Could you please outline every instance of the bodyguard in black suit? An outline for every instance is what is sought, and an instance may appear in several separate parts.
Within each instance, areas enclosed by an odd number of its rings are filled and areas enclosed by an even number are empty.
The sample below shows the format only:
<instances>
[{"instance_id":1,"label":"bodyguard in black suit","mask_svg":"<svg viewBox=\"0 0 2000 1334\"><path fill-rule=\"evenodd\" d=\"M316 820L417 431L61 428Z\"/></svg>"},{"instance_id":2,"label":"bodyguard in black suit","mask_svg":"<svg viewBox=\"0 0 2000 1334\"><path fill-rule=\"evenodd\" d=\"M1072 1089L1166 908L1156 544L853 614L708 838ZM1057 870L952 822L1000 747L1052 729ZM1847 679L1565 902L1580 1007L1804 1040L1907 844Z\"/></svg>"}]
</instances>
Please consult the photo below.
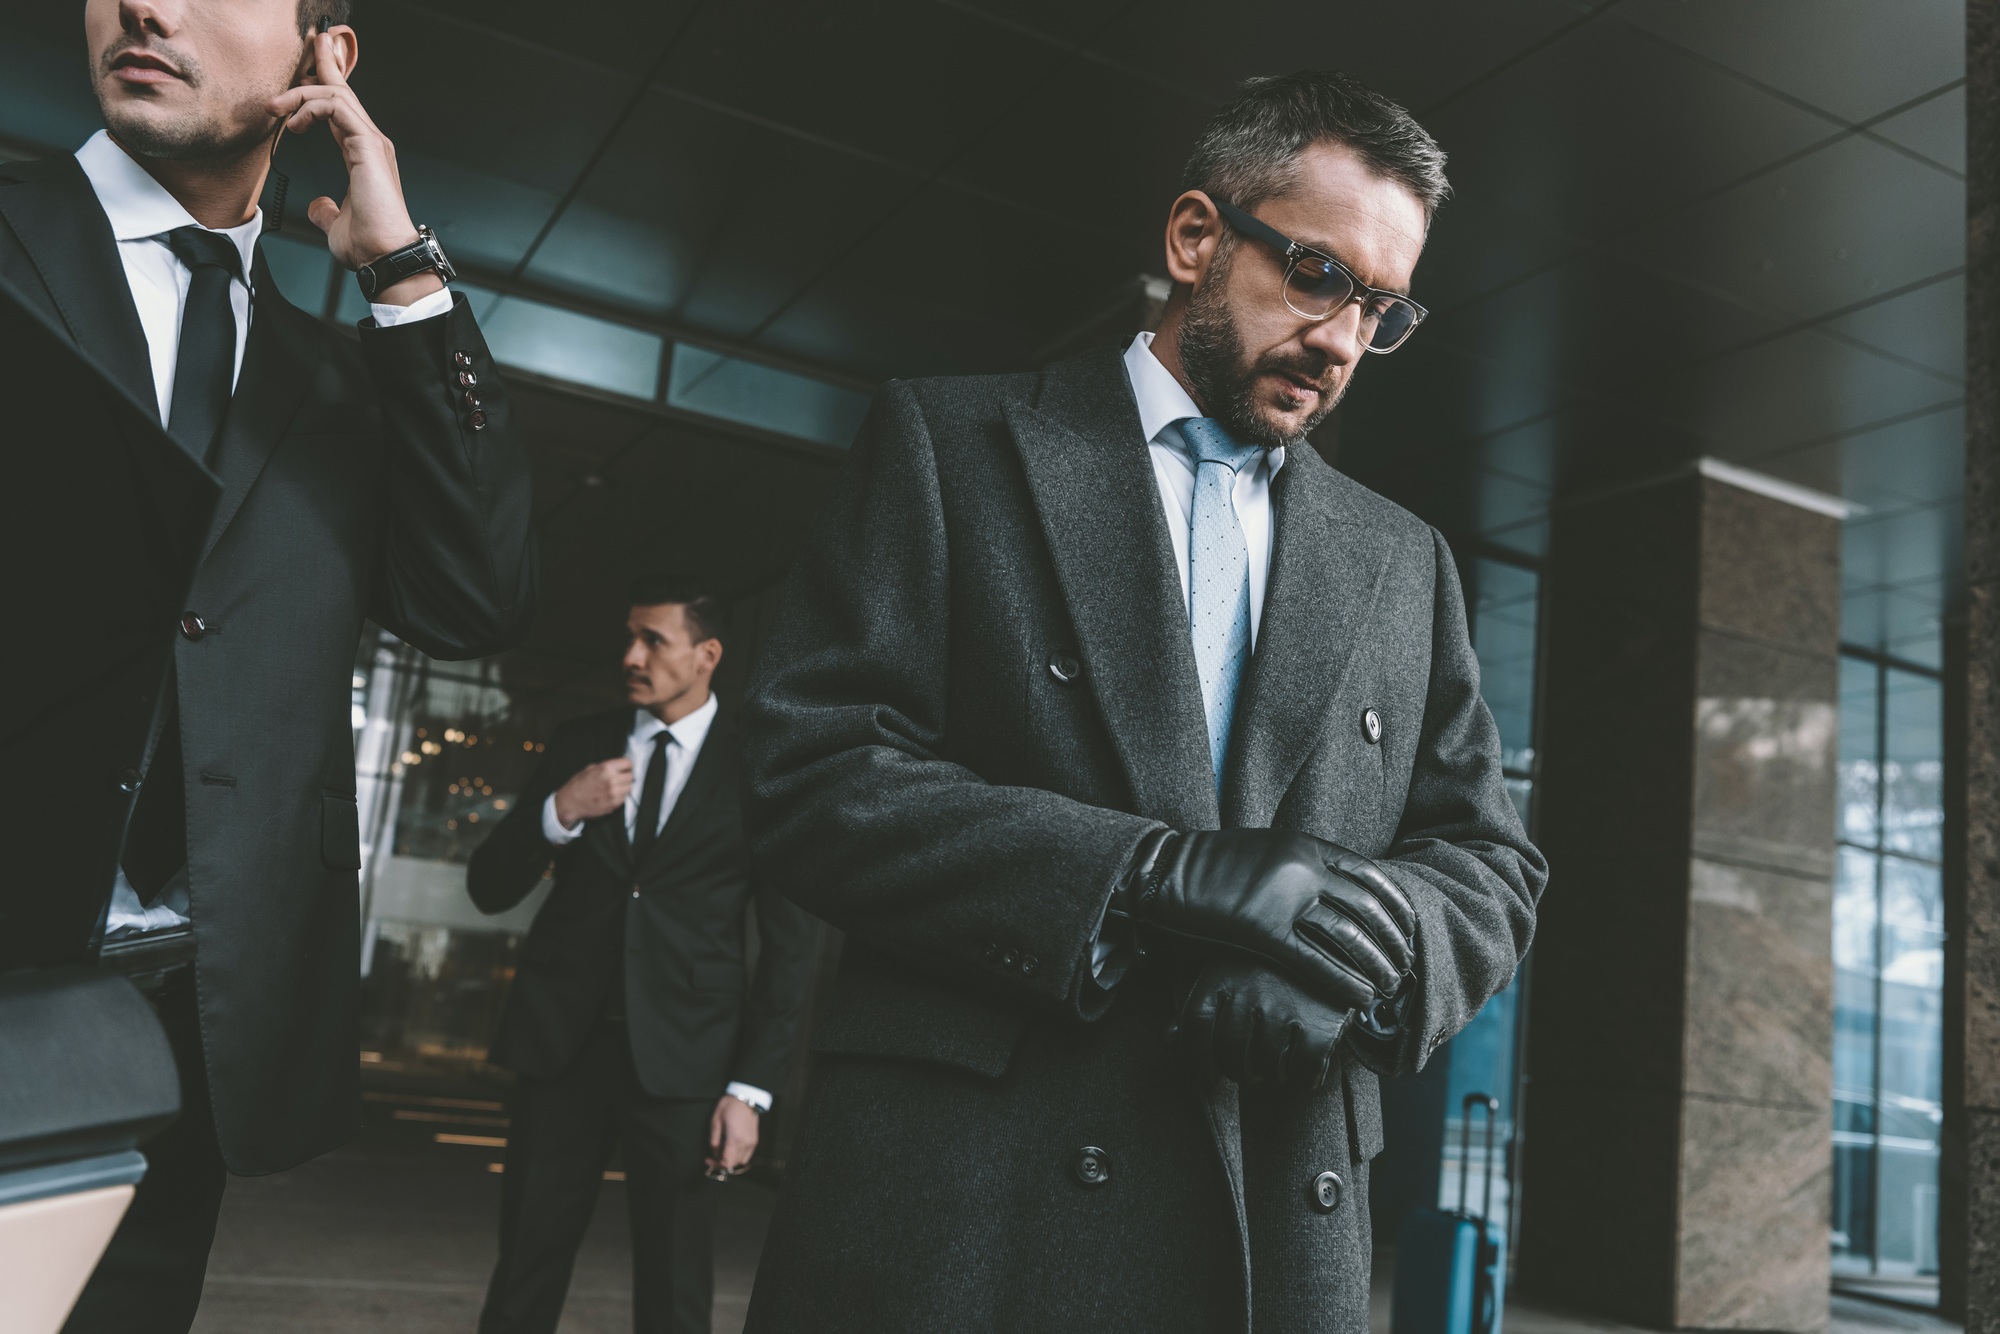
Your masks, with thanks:
<instances>
[{"instance_id":1,"label":"bodyguard in black suit","mask_svg":"<svg viewBox=\"0 0 2000 1334\"><path fill-rule=\"evenodd\" d=\"M1080 1330L1365 1334L1369 1287L1368 1167L1383 1143L1377 1078L1415 1069L1509 980L1528 941L1546 870L1508 799L1451 553L1430 526L1329 468L1304 438L1344 392L1364 351L1391 352L1423 316L1406 296L1432 210L1445 194L1441 152L1406 112L1340 75L1309 73L1252 82L1205 130L1168 219L1164 260L1175 286L1157 334L1028 374L893 383L882 392L798 566L746 708L751 830L761 867L798 901L848 932L840 979L815 1036L814 1087L763 1255L746 1329L777 1334Z\"/></svg>"},{"instance_id":2,"label":"bodyguard in black suit","mask_svg":"<svg viewBox=\"0 0 2000 1334\"><path fill-rule=\"evenodd\" d=\"M181 1062L183 1117L146 1149L151 1170L67 1327L74 1331L183 1331L194 1315L226 1172L268 1173L297 1164L351 1134L357 1116L357 833L349 679L364 616L439 658L494 653L525 632L535 591L528 466L490 358L463 300L448 294L404 205L393 150L344 83L359 50L339 0L90 0L84 14L92 75L108 128L74 156L0 168L0 272L140 403L154 404L173 441L221 483L184 604L156 742L134 772L101 777L137 793L115 884L34 917L37 940L8 950L33 961L87 956L95 942L146 979ZM259 198L276 133L329 123L350 178L346 199L309 205L336 261L372 267L374 313L355 342L284 301L256 247ZM64 449L61 404L9 402L22 450Z\"/></svg>"},{"instance_id":3,"label":"bodyguard in black suit","mask_svg":"<svg viewBox=\"0 0 2000 1334\"><path fill-rule=\"evenodd\" d=\"M633 1243L635 1328L646 1334L706 1334L712 1305L712 1230L716 1183L748 1170L762 1116L784 1078L797 1017L809 984L814 932L810 919L782 897L760 891L749 872L740 809L740 741L709 687L722 653L716 602L693 591L643 583L634 593L624 666L631 706L584 718L559 729L514 808L473 856L468 879L474 901L490 913L521 902L554 863L554 889L530 928L490 1059L517 1072L504 1176L500 1252L480 1326L482 1334L544 1334L555 1329L611 1144L622 1144ZM746 914L754 902L761 946L753 979L746 968Z\"/></svg>"}]
</instances>

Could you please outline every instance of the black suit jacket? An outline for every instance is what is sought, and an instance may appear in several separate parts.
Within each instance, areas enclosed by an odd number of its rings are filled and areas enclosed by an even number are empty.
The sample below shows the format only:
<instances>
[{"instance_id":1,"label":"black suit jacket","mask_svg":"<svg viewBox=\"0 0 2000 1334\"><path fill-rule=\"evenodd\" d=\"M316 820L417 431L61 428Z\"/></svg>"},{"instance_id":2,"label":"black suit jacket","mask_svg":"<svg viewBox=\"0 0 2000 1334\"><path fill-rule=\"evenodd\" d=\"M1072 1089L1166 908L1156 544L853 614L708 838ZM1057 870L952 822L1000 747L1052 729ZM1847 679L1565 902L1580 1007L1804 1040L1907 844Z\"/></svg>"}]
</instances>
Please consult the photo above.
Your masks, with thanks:
<instances>
[{"instance_id":1,"label":"black suit jacket","mask_svg":"<svg viewBox=\"0 0 2000 1334\"><path fill-rule=\"evenodd\" d=\"M1348 1330L1368 1327L1367 1162L1382 1145L1377 1075L1349 1051L1320 1090L1196 1081L1165 1037L1178 998L1169 954L1144 958L1107 998L1087 976L1093 938L1137 848L1153 830L1276 826L1330 839L1379 860L1416 906L1418 959L1400 1043L1367 1059L1411 1071L1509 980L1527 945L1546 869L1509 800L1450 553L1429 525L1329 468L1309 446L1291 449L1273 487L1274 552L1260 629L1217 793L1182 590L1131 385L1116 353L1109 350L1024 375L899 382L884 388L802 553L744 709L751 831L760 867L782 890L848 933L841 974L815 1038L815 1089L767 1242L746 1329L796 1331L988 1327L1194 1330ZM1322 1211L1313 1182L1328 1170L1345 1182L1345 1207ZM1111 1178L1077 1176L1084 1145L1102 1150Z\"/></svg>"},{"instance_id":2,"label":"black suit jacket","mask_svg":"<svg viewBox=\"0 0 2000 1334\"><path fill-rule=\"evenodd\" d=\"M816 930L811 918L781 896L763 891L750 874L740 808L741 744L728 713L719 712L665 826L642 864L635 864L622 809L588 822L583 837L558 849L542 835L542 811L546 798L583 767L624 755L634 710L622 708L571 722L559 730L513 809L475 853L467 876L473 900L485 912L501 912L520 902L554 862L556 886L531 927L490 1059L529 1076L550 1078L568 1067L601 1011L622 937L627 1029L641 1083L655 1097L710 1098L734 1080L775 1092L782 1087L796 1025L810 982ZM755 902L760 948L754 980L746 968L746 910Z\"/></svg>"},{"instance_id":3,"label":"black suit jacket","mask_svg":"<svg viewBox=\"0 0 2000 1334\"><path fill-rule=\"evenodd\" d=\"M187 605L210 629L175 641L174 666L183 755L190 886L204 1046L222 1155L234 1172L280 1171L351 1134L358 1110L357 870L360 866L349 683L361 622L370 617L435 658L472 658L505 649L527 630L535 591L529 463L514 430L507 394L462 296L446 317L383 330L364 322L358 344L283 300L260 256L254 270L254 315L236 391L211 459L222 493L199 544ZM145 340L107 221L79 164L65 157L0 166L0 270L144 402L154 398ZM455 380L459 351L477 374L488 425L474 432ZM44 408L27 449L61 449L62 437ZM88 937L48 947L76 953Z\"/></svg>"}]
</instances>

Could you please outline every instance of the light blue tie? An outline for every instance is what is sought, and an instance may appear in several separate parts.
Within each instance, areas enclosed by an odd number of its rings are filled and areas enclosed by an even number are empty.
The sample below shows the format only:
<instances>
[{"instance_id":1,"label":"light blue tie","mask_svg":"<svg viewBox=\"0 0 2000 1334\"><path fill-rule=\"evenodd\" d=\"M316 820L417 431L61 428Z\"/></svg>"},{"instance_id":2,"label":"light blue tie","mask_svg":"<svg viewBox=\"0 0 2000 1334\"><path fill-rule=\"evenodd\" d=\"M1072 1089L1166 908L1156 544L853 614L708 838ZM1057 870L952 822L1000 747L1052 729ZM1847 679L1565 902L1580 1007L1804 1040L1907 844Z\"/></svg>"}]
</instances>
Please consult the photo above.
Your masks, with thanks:
<instances>
[{"instance_id":1,"label":"light blue tie","mask_svg":"<svg viewBox=\"0 0 2000 1334\"><path fill-rule=\"evenodd\" d=\"M1236 442L1211 418L1187 418L1177 424L1196 464L1188 552L1191 638L1208 729L1215 781L1220 792L1236 701L1250 648L1250 601L1248 548L1233 507L1232 493L1238 471L1253 462L1263 450Z\"/></svg>"}]
</instances>

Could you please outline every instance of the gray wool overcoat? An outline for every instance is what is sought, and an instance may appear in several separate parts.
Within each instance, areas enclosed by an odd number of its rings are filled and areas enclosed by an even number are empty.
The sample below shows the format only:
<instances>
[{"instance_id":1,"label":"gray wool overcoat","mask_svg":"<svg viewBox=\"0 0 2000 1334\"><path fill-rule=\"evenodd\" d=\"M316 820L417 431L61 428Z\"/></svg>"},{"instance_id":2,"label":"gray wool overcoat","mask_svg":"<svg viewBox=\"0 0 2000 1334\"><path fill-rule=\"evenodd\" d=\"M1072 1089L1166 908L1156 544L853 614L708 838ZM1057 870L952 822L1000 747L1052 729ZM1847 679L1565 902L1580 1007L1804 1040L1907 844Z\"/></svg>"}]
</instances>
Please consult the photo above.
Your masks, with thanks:
<instances>
[{"instance_id":1,"label":"gray wool overcoat","mask_svg":"<svg viewBox=\"0 0 2000 1334\"><path fill-rule=\"evenodd\" d=\"M1444 542L1429 526L1295 447L1274 482L1275 547L1266 603L1218 800L1181 591L1146 443L1120 357L1110 349L1031 374L892 383L882 391L798 564L747 706L748 823L757 857L777 887L848 934L840 978L816 1036L813 1086L757 1280L747 1329L770 1334L818 1331L1366 1331L1370 1247L1366 1164L1382 1145L1378 1074L1414 1069L1510 979L1529 940L1545 870L1504 789L1497 733L1481 698L1459 582ZM1394 1050L1345 1055L1318 1091L1201 1082L1167 1034L1185 977L1155 956L1103 993L1087 962L1110 897L1145 835L1164 824L1181 830L1265 825L1303 830L1380 859L1418 908L1417 979ZM1325 1211L1315 1180L1337 1174L1340 1206Z\"/></svg>"}]
</instances>

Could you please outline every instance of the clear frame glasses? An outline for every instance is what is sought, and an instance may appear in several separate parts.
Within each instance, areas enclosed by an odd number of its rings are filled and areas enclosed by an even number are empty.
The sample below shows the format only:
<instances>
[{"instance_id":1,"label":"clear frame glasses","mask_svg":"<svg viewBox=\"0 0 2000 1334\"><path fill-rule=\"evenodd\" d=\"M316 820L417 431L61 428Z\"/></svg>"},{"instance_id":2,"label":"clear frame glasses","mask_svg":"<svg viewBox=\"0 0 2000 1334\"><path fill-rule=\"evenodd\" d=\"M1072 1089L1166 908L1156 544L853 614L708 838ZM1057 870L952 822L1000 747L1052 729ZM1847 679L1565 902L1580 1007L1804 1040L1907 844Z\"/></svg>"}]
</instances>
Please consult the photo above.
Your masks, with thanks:
<instances>
[{"instance_id":1,"label":"clear frame glasses","mask_svg":"<svg viewBox=\"0 0 2000 1334\"><path fill-rule=\"evenodd\" d=\"M1403 344L1429 312L1406 296L1369 287L1338 259L1295 241L1236 206L1220 199L1212 199L1226 224L1237 233L1267 245L1287 261L1282 292L1288 308L1303 318L1315 321L1325 320L1353 301L1360 306L1362 343L1369 352L1388 353Z\"/></svg>"}]
</instances>

